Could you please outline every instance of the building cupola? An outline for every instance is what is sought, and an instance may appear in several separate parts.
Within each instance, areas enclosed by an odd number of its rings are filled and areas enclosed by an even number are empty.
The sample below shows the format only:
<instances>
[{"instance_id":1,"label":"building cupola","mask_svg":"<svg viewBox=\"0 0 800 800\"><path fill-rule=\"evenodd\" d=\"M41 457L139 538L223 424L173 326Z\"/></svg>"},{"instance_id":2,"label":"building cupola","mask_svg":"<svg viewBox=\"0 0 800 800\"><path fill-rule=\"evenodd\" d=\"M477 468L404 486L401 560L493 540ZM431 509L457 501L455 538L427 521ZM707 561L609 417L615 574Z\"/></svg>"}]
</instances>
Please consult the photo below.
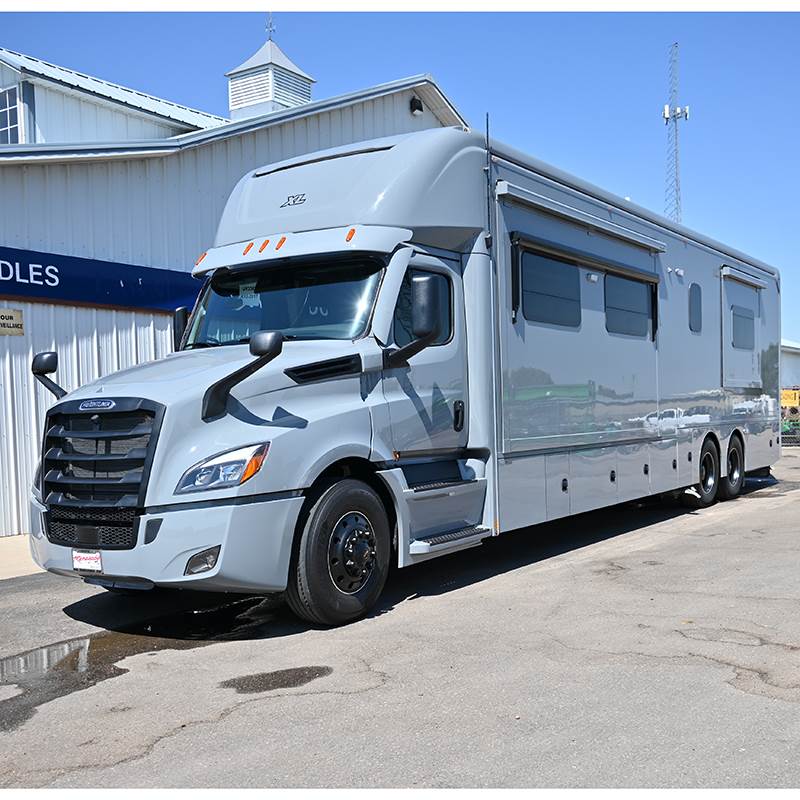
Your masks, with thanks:
<instances>
[{"instance_id":1,"label":"building cupola","mask_svg":"<svg viewBox=\"0 0 800 800\"><path fill-rule=\"evenodd\" d=\"M268 40L259 50L243 63L226 74L228 78L230 118L234 120L256 116L305 104L311 101L311 87L315 80L291 61L272 39L274 29L271 18L267 26Z\"/></svg>"}]
</instances>

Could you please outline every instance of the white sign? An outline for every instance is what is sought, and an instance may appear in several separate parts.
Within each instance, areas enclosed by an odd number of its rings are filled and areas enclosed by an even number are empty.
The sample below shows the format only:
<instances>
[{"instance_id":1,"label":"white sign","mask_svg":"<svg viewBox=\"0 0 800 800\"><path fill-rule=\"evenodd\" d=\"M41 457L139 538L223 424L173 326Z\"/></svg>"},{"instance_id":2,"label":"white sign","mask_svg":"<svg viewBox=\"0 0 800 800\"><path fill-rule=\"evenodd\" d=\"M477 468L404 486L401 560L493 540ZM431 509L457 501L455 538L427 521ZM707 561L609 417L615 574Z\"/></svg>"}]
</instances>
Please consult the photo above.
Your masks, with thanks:
<instances>
[{"instance_id":1,"label":"white sign","mask_svg":"<svg viewBox=\"0 0 800 800\"><path fill-rule=\"evenodd\" d=\"M0 335L22 336L24 333L23 318L23 314L22 310L5 308L0 308Z\"/></svg>"}]
</instances>

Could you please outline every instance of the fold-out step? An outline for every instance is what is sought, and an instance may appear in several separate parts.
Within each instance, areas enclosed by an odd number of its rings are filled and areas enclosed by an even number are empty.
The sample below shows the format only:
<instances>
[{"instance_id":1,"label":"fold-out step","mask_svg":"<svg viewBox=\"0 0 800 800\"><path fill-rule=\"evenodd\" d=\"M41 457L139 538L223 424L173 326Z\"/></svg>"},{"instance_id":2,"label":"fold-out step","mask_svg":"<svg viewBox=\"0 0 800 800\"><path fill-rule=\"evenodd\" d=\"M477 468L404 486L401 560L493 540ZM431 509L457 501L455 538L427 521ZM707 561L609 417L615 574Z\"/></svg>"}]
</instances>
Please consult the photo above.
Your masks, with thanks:
<instances>
[{"instance_id":1,"label":"fold-out step","mask_svg":"<svg viewBox=\"0 0 800 800\"><path fill-rule=\"evenodd\" d=\"M467 545L478 544L482 539L491 535L491 529L482 526L476 525L455 530L432 534L414 539L410 544L410 555L418 555L463 547Z\"/></svg>"},{"instance_id":2,"label":"fold-out step","mask_svg":"<svg viewBox=\"0 0 800 800\"><path fill-rule=\"evenodd\" d=\"M445 489L468 486L474 485L478 482L473 479L468 480L441 480L415 484L409 486L415 493L424 492L439 489Z\"/></svg>"}]
</instances>

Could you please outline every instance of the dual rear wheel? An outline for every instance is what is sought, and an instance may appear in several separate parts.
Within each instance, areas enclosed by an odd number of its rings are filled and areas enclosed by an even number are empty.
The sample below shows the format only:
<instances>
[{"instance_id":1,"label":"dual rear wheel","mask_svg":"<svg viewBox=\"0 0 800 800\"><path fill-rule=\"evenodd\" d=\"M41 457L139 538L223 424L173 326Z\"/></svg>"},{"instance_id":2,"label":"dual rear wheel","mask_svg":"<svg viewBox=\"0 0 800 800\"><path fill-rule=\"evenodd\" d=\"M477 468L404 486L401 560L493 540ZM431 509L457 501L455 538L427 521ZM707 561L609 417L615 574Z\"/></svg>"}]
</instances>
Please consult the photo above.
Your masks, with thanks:
<instances>
[{"instance_id":1,"label":"dual rear wheel","mask_svg":"<svg viewBox=\"0 0 800 800\"><path fill-rule=\"evenodd\" d=\"M742 442L738 435L733 435L730 441L727 453L726 475L722 478L717 447L712 439L706 438L700 453L699 482L685 496L692 507L706 507L712 505L717 499L728 500L740 495L744 482L744 458Z\"/></svg>"}]
</instances>

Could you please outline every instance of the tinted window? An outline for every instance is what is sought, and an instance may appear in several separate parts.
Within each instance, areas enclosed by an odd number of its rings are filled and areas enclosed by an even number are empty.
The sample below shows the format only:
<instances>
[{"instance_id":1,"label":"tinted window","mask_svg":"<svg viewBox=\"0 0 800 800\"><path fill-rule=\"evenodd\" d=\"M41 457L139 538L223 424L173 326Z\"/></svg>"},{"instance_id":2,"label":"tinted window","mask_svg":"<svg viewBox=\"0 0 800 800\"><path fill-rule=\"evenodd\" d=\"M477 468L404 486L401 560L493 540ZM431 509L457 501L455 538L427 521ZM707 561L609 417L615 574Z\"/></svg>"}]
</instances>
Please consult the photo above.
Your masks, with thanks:
<instances>
[{"instance_id":1,"label":"tinted window","mask_svg":"<svg viewBox=\"0 0 800 800\"><path fill-rule=\"evenodd\" d=\"M651 301L651 288L649 284L636 280L608 274L605 278L605 296L606 328L609 332L637 336L648 336L652 310Z\"/></svg>"},{"instance_id":2,"label":"tinted window","mask_svg":"<svg viewBox=\"0 0 800 800\"><path fill-rule=\"evenodd\" d=\"M354 339L363 334L368 324L380 280L382 265L375 261L348 261L343 262L306 264L295 262L288 266L264 268L252 273L232 274L221 271L213 277L203 290L187 341L187 347L203 347L245 343L254 332L261 330L281 331L287 336L302 339Z\"/></svg>"},{"instance_id":3,"label":"tinted window","mask_svg":"<svg viewBox=\"0 0 800 800\"><path fill-rule=\"evenodd\" d=\"M441 274L421 270L409 269L406 273L399 293L394 318L394 342L399 348L414 340L412 325L412 280L414 276L428 275L433 277L439 294L439 304L441 309L440 332L433 345L442 344L451 339L452 325L452 305L450 283L447 277Z\"/></svg>"},{"instance_id":4,"label":"tinted window","mask_svg":"<svg viewBox=\"0 0 800 800\"><path fill-rule=\"evenodd\" d=\"M700 286L695 283L691 283L689 290L689 327L692 332L700 332L702 328L702 296Z\"/></svg>"},{"instance_id":5,"label":"tinted window","mask_svg":"<svg viewBox=\"0 0 800 800\"><path fill-rule=\"evenodd\" d=\"M734 348L750 350L753 350L755 346L755 320L753 311L739 306L731 306L732 316L732 344Z\"/></svg>"},{"instance_id":6,"label":"tinted window","mask_svg":"<svg viewBox=\"0 0 800 800\"><path fill-rule=\"evenodd\" d=\"M569 327L578 327L581 322L580 287L580 274L578 268L572 264L535 253L523 252L521 262L521 280L523 313L525 320Z\"/></svg>"}]
</instances>

